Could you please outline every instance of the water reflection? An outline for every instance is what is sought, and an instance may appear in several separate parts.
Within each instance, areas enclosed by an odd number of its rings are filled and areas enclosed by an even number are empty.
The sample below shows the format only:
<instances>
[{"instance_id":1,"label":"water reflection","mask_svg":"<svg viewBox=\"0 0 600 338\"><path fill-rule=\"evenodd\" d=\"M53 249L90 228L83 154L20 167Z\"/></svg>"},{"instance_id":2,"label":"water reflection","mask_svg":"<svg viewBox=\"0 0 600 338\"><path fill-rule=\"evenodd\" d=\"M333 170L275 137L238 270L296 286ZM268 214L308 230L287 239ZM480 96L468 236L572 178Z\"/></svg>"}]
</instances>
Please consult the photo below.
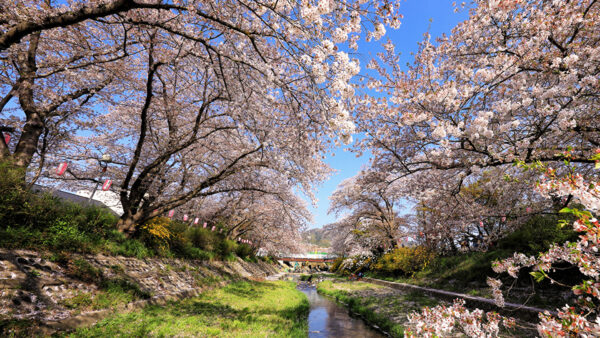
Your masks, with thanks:
<instances>
[{"instance_id":1,"label":"water reflection","mask_svg":"<svg viewBox=\"0 0 600 338\"><path fill-rule=\"evenodd\" d=\"M338 305L334 302L318 294L314 286L306 285L300 285L299 290L306 294L310 303L310 311L308 320L309 330L309 337L313 338L328 337L363 337L367 338L374 337L383 337L383 335L368 326L360 319L351 317L346 309Z\"/></svg>"}]
</instances>

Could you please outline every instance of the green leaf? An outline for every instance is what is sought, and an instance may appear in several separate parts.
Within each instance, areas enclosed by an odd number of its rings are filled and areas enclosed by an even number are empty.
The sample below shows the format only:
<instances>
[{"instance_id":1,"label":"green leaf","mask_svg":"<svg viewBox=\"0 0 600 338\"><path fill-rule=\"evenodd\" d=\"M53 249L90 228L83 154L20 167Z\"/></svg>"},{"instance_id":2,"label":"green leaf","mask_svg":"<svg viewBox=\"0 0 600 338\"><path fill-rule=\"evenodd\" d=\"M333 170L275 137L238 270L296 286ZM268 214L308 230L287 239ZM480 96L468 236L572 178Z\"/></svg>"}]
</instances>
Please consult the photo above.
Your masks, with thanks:
<instances>
[{"instance_id":1,"label":"green leaf","mask_svg":"<svg viewBox=\"0 0 600 338\"><path fill-rule=\"evenodd\" d=\"M545 278L545 274L542 272L538 271L530 272L530 274L534 277L535 281L539 283L540 282Z\"/></svg>"},{"instance_id":2,"label":"green leaf","mask_svg":"<svg viewBox=\"0 0 600 338\"><path fill-rule=\"evenodd\" d=\"M566 207L562 209L558 212L563 213L571 213L574 211L571 209Z\"/></svg>"}]
</instances>

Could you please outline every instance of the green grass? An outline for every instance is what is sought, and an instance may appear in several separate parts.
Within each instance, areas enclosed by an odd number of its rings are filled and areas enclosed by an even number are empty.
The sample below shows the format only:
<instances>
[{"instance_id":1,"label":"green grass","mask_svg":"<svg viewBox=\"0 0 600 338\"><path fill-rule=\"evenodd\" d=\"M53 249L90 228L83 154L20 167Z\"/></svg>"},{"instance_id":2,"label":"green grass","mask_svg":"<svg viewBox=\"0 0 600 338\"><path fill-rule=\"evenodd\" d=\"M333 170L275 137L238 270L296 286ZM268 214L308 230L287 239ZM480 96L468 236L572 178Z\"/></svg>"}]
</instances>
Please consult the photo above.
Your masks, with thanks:
<instances>
[{"instance_id":1,"label":"green grass","mask_svg":"<svg viewBox=\"0 0 600 338\"><path fill-rule=\"evenodd\" d=\"M494 276L498 275L492 269L492 262L512 256L512 251L502 250L496 250L488 252L474 252L454 256L440 257L437 258L423 270L416 273L411 277L403 276L389 276L378 274L376 271L368 272L367 276L384 280L400 282L443 289L451 291L468 292L473 285L477 285L481 287L487 288L485 281L488 276Z\"/></svg>"},{"instance_id":2,"label":"green grass","mask_svg":"<svg viewBox=\"0 0 600 338\"><path fill-rule=\"evenodd\" d=\"M259 282L245 281L233 283L225 287L207 292L197 297L170 303L164 306L151 305L139 311L116 315L108 318L90 328L81 329L71 334L72 337L116 337L169 336L258 337L307 337L307 319L309 304L305 296L295 288L295 284L288 282Z\"/></svg>"},{"instance_id":3,"label":"green grass","mask_svg":"<svg viewBox=\"0 0 600 338\"><path fill-rule=\"evenodd\" d=\"M3 318L0 317L0 337L34 337L39 334L40 322L35 320L29 319L25 319Z\"/></svg>"},{"instance_id":4,"label":"green grass","mask_svg":"<svg viewBox=\"0 0 600 338\"><path fill-rule=\"evenodd\" d=\"M371 297L361 297L352 294L351 290L366 290L371 286L380 287L373 284L361 282L345 283L343 287L337 287L337 283L327 280L318 284L317 289L318 292L334 299L338 302L348 307L352 312L360 314L367 322L378 326L393 337L404 337L404 327L393 322L388 314L383 314L375 312L373 306L378 300Z\"/></svg>"},{"instance_id":5,"label":"green grass","mask_svg":"<svg viewBox=\"0 0 600 338\"><path fill-rule=\"evenodd\" d=\"M324 281L325 285L335 290L337 290L349 292L365 290L374 289L380 289L384 287L382 286L371 283L358 281L356 282L346 282L344 281L340 283L333 283L330 281Z\"/></svg>"},{"instance_id":6,"label":"green grass","mask_svg":"<svg viewBox=\"0 0 600 338\"><path fill-rule=\"evenodd\" d=\"M150 294L141 290L138 285L124 279L117 278L115 279L105 279L100 282L100 290L94 294L86 293L80 293L70 298L64 299L61 304L70 309L74 309L79 312L109 308L113 308L117 306L126 304L136 300L149 298Z\"/></svg>"}]
</instances>

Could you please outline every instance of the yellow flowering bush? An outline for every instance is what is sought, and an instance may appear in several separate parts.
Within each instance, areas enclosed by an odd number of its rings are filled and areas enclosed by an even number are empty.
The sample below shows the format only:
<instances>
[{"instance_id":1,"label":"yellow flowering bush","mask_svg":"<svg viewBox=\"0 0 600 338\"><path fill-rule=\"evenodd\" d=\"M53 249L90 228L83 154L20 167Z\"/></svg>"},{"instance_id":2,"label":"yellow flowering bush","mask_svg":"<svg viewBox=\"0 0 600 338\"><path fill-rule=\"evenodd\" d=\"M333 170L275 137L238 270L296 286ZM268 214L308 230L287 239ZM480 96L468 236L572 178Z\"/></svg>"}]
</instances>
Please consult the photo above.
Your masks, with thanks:
<instances>
[{"instance_id":1,"label":"yellow flowering bush","mask_svg":"<svg viewBox=\"0 0 600 338\"><path fill-rule=\"evenodd\" d=\"M169 230L171 220L165 217L155 217L146 222L142 227L142 229L152 236L158 239L163 240L167 240L171 237L171 233Z\"/></svg>"},{"instance_id":2,"label":"yellow flowering bush","mask_svg":"<svg viewBox=\"0 0 600 338\"><path fill-rule=\"evenodd\" d=\"M154 248L160 252L164 252L168 251L169 247L169 241L173 235L170 230L171 224L171 219L164 217L156 217L151 219L145 223L140 227L143 232L142 237L144 241L148 245Z\"/></svg>"},{"instance_id":3,"label":"yellow flowering bush","mask_svg":"<svg viewBox=\"0 0 600 338\"><path fill-rule=\"evenodd\" d=\"M377 260L372 269L383 274L394 275L400 275L411 276L427 267L436 256L433 252L422 246L418 246L416 247L407 247L397 248L390 252L385 254Z\"/></svg>"}]
</instances>

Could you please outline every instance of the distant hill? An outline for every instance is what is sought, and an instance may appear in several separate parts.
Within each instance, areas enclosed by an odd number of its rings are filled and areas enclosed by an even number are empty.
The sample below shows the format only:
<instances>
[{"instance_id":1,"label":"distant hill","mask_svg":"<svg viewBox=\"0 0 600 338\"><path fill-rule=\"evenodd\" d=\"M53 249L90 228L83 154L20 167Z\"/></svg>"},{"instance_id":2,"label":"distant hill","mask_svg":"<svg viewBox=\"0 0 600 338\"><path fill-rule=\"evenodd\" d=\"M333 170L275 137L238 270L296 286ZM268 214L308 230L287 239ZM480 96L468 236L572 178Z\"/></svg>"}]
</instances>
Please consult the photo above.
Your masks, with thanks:
<instances>
[{"instance_id":1,"label":"distant hill","mask_svg":"<svg viewBox=\"0 0 600 338\"><path fill-rule=\"evenodd\" d=\"M308 244L318 247L327 248L331 247L331 238L326 234L324 229L320 228L316 228L314 229L310 229L306 231L302 232L301 236L304 241Z\"/></svg>"}]
</instances>

